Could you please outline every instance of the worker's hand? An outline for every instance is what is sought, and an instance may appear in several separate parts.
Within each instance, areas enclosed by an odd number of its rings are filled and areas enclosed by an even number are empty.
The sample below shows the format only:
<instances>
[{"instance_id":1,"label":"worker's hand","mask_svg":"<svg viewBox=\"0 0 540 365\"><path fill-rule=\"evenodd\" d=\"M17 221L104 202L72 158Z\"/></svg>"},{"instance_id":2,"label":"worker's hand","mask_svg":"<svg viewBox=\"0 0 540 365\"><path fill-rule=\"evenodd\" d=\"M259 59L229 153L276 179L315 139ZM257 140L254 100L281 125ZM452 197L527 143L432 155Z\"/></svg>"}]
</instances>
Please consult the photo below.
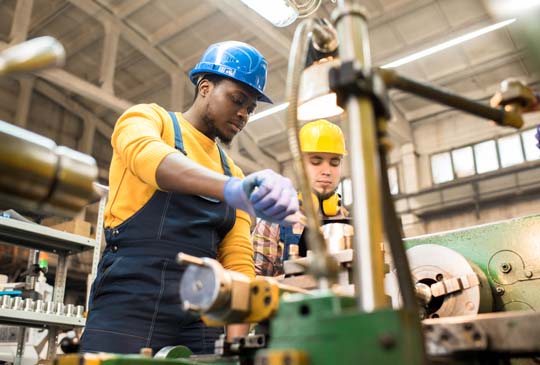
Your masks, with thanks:
<instances>
[{"instance_id":1,"label":"worker's hand","mask_svg":"<svg viewBox=\"0 0 540 365\"><path fill-rule=\"evenodd\" d=\"M228 180L225 185L224 192L225 201L230 205L237 208L268 221L287 224L286 217L296 213L299 208L297 194L290 180L270 170L263 170L249 175L243 180L234 177Z\"/></svg>"}]
</instances>

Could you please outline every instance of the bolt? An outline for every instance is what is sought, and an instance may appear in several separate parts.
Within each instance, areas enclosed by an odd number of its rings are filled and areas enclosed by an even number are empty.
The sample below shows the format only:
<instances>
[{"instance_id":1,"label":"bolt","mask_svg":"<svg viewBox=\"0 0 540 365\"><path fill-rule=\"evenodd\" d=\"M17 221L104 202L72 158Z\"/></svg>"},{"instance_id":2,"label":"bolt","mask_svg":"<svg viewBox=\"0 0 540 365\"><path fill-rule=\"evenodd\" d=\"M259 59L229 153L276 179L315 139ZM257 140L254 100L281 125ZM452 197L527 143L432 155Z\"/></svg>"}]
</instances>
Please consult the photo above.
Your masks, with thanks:
<instances>
[{"instance_id":1,"label":"bolt","mask_svg":"<svg viewBox=\"0 0 540 365\"><path fill-rule=\"evenodd\" d=\"M502 263L500 266L502 272L505 273L509 273L512 269L512 267L510 263Z\"/></svg>"},{"instance_id":2,"label":"bolt","mask_svg":"<svg viewBox=\"0 0 540 365\"><path fill-rule=\"evenodd\" d=\"M502 287L497 287L496 290L497 295L502 296L504 295L505 291L506 290Z\"/></svg>"},{"instance_id":3,"label":"bolt","mask_svg":"<svg viewBox=\"0 0 540 365\"><path fill-rule=\"evenodd\" d=\"M396 344L396 342L395 337L390 334L384 334L379 337L379 342L383 349L388 350L392 349Z\"/></svg>"},{"instance_id":4,"label":"bolt","mask_svg":"<svg viewBox=\"0 0 540 365\"><path fill-rule=\"evenodd\" d=\"M203 281L198 280L197 281L196 280L194 284L193 282L193 291L196 292L200 291L204 286L205 285L201 282Z\"/></svg>"},{"instance_id":5,"label":"bolt","mask_svg":"<svg viewBox=\"0 0 540 365\"><path fill-rule=\"evenodd\" d=\"M527 278L531 278L533 275L532 271L528 270L526 271L525 272L525 277Z\"/></svg>"},{"instance_id":6,"label":"bolt","mask_svg":"<svg viewBox=\"0 0 540 365\"><path fill-rule=\"evenodd\" d=\"M291 365L292 363L292 359L290 355L291 354L286 353L283 358L283 364L286 365Z\"/></svg>"}]
</instances>

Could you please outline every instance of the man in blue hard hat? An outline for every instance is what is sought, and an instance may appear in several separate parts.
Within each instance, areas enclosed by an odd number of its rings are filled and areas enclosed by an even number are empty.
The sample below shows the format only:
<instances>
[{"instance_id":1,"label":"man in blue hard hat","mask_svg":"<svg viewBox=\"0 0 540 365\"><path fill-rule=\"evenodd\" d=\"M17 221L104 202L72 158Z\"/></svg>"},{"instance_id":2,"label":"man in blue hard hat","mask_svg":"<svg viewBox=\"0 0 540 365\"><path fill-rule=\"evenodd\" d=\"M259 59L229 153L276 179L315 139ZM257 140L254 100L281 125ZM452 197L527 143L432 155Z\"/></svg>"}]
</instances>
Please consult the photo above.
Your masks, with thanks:
<instances>
[{"instance_id":1,"label":"man in blue hard hat","mask_svg":"<svg viewBox=\"0 0 540 365\"><path fill-rule=\"evenodd\" d=\"M142 347L151 348L155 351L166 346L186 345L196 354L213 353L214 343L223 329L206 327L200 318L182 311L179 284L184 269L175 262L176 253L183 252L193 256L217 258L225 268L254 277L253 249L250 240L250 214L278 223L298 211L298 202L294 188L289 180L269 170L260 171L244 177L241 171L215 141L229 143L245 126L258 101L271 102L264 93L267 65L265 58L252 46L239 42L224 42L210 46L189 75L196 87L194 103L184 113L170 112L155 104L142 104L131 107L117 121L111 139L113 150L109 179L110 189L105 214L105 235L107 243L92 289L88 318L81 342L81 351L88 352L137 353Z\"/></svg>"}]
</instances>

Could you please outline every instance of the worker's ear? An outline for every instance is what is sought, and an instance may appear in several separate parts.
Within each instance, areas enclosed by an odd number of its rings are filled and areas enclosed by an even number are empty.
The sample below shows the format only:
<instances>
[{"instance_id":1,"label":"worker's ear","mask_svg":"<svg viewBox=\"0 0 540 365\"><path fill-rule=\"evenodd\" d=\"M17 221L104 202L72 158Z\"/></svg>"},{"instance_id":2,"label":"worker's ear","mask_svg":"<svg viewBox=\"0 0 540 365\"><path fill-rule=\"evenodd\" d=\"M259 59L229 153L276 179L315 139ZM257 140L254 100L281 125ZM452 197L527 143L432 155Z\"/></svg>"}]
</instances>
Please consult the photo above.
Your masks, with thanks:
<instances>
[{"instance_id":1,"label":"worker's ear","mask_svg":"<svg viewBox=\"0 0 540 365\"><path fill-rule=\"evenodd\" d=\"M198 87L198 91L201 96L205 97L209 92L212 86L212 83L207 79L203 79L199 82Z\"/></svg>"}]
</instances>

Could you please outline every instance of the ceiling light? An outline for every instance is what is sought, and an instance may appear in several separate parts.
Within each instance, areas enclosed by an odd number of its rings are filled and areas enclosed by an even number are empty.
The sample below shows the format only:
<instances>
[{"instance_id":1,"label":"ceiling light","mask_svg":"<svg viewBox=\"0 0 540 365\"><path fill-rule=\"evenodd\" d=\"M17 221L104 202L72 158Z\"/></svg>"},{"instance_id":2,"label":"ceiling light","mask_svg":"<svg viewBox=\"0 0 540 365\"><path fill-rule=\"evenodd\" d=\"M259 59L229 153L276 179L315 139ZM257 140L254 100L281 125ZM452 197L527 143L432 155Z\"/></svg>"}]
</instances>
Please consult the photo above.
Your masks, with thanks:
<instances>
[{"instance_id":1,"label":"ceiling light","mask_svg":"<svg viewBox=\"0 0 540 365\"><path fill-rule=\"evenodd\" d=\"M509 19L480 29L466 34L442 43L424 50L412 54L397 60L381 66L381 68L392 68L401 66L419 59L433 54L475 38L513 23L517 19Z\"/></svg>"},{"instance_id":2,"label":"ceiling light","mask_svg":"<svg viewBox=\"0 0 540 365\"><path fill-rule=\"evenodd\" d=\"M298 119L303 121L321 118L328 118L343 113L343 109L338 106L336 94L330 90L328 75L332 67L338 67L340 64L339 60L326 58L316 62L304 70L301 77L300 86L298 97Z\"/></svg>"},{"instance_id":3,"label":"ceiling light","mask_svg":"<svg viewBox=\"0 0 540 365\"><path fill-rule=\"evenodd\" d=\"M298 10L287 0L241 0L244 4L272 23L274 26L283 27L290 25L298 18L299 14Z\"/></svg>"},{"instance_id":4,"label":"ceiling light","mask_svg":"<svg viewBox=\"0 0 540 365\"><path fill-rule=\"evenodd\" d=\"M259 119L263 118L267 116L278 112L284 110L288 107L289 103L287 102L285 103L279 104L273 107L253 115L249 118L248 122L252 122Z\"/></svg>"},{"instance_id":5,"label":"ceiling light","mask_svg":"<svg viewBox=\"0 0 540 365\"><path fill-rule=\"evenodd\" d=\"M490 8L499 16L507 15L526 15L531 9L536 8L540 8L540 0L522 0L518 1L512 0L491 0L488 4Z\"/></svg>"}]
</instances>

